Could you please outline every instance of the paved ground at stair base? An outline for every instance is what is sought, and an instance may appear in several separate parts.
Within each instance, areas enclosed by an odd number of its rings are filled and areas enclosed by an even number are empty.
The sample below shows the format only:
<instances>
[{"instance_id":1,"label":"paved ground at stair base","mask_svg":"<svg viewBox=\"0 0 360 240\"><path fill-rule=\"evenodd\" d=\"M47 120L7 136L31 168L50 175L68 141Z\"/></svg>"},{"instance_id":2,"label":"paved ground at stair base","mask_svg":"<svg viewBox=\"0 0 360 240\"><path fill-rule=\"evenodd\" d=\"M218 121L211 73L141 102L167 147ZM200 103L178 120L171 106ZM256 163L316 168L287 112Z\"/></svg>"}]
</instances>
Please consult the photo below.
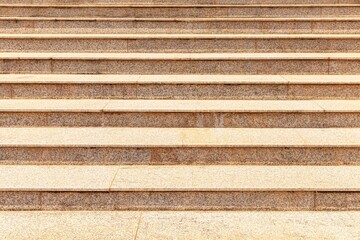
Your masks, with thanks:
<instances>
[{"instance_id":1,"label":"paved ground at stair base","mask_svg":"<svg viewBox=\"0 0 360 240\"><path fill-rule=\"evenodd\" d=\"M38 212L0 212L0 239L24 239L28 240L39 239L78 239L86 240L97 239L183 239L189 240L194 239L291 239L360 239L360 212L238 212L107 212Z\"/></svg>"}]
</instances>

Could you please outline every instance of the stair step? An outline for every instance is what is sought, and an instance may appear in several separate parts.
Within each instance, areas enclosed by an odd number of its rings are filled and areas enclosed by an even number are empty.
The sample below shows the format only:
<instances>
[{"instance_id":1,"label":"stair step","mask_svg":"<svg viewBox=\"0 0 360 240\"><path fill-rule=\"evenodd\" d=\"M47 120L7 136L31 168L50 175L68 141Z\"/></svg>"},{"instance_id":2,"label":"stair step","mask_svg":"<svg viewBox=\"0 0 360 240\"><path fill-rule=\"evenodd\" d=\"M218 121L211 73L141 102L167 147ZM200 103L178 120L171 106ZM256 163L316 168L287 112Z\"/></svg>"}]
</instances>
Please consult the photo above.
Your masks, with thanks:
<instances>
[{"instance_id":1,"label":"stair step","mask_svg":"<svg viewBox=\"0 0 360 240\"><path fill-rule=\"evenodd\" d=\"M201 18L212 17L210 18L239 17L329 17L333 16L338 17L358 17L360 14L360 4L350 4L314 5L302 5L298 4L290 5L201 5L107 5L36 5L21 5L11 4L9 5L0 5L0 16L5 17L88 17L111 18L125 18L129 17L144 18L161 18L165 17L172 18L176 17L189 18L197 17Z\"/></svg>"},{"instance_id":2,"label":"stair step","mask_svg":"<svg viewBox=\"0 0 360 240\"><path fill-rule=\"evenodd\" d=\"M338 192L360 191L360 175L356 173L360 172L360 166L220 166L99 166L8 166L0 165L0 187L1 191L17 191L62 192L72 191L79 192L133 192L179 192L188 191L192 192L253 191L309 191L326 192L333 191ZM215 174L219 177L214 178Z\"/></svg>"},{"instance_id":3,"label":"stair step","mask_svg":"<svg viewBox=\"0 0 360 240\"><path fill-rule=\"evenodd\" d=\"M344 74L360 74L360 53L354 53L242 53L191 53L187 54L181 53L102 53L100 56L93 53L0 53L0 69L1 73L58 73L66 74L68 73L87 74L167 74L171 75L178 74L335 74L339 75Z\"/></svg>"},{"instance_id":4,"label":"stair step","mask_svg":"<svg viewBox=\"0 0 360 240\"><path fill-rule=\"evenodd\" d=\"M11 99L11 98L32 99L42 98L61 99L67 98L76 99L148 99L248 99L360 99L360 78L356 75L220 75L174 75L170 76L164 75L49 75L35 75L9 74L0 76L0 90L2 98Z\"/></svg>"},{"instance_id":5,"label":"stair step","mask_svg":"<svg viewBox=\"0 0 360 240\"><path fill-rule=\"evenodd\" d=\"M303 101L263 100L64 100L0 100L0 127L130 127L149 127L208 128L214 127L219 128L298 128L360 127L360 100L311 100Z\"/></svg>"},{"instance_id":6,"label":"stair step","mask_svg":"<svg viewBox=\"0 0 360 240\"><path fill-rule=\"evenodd\" d=\"M0 166L0 190L0 210L19 210L23 208L29 210L122 210L151 210L155 209L174 210L249 210L253 209L262 210L341 210L343 206L336 206L336 200L346 197L352 199L351 204L347 206L349 210L359 208L358 200L360 187L359 166Z\"/></svg>"},{"instance_id":7,"label":"stair step","mask_svg":"<svg viewBox=\"0 0 360 240\"><path fill-rule=\"evenodd\" d=\"M187 52L200 53L205 52L209 53L214 52L224 53L245 52L351 52L355 53L360 51L360 35L356 34L341 35L315 34L241 34L231 34L227 35L221 34L133 34L60 34L0 34L0 50L3 52L108 52L138 52L161 53Z\"/></svg>"},{"instance_id":8,"label":"stair step","mask_svg":"<svg viewBox=\"0 0 360 240\"><path fill-rule=\"evenodd\" d=\"M80 165L115 164L134 165L145 164L154 165L179 164L208 165L221 164L232 165L236 164L295 165L338 165L342 164L359 165L360 149L360 128L354 128L116 128L112 127L108 128L68 128L64 127L34 128L0 128L0 157L0 164L69 164Z\"/></svg>"},{"instance_id":9,"label":"stair step","mask_svg":"<svg viewBox=\"0 0 360 240\"><path fill-rule=\"evenodd\" d=\"M283 34L287 33L298 34L335 34L360 34L360 18L356 17L350 18L249 18L148 18L56 18L34 17L0 17L0 33L28 33L81 34L141 34L167 34L171 33L192 34L258 34L262 33L269 34Z\"/></svg>"},{"instance_id":10,"label":"stair step","mask_svg":"<svg viewBox=\"0 0 360 240\"><path fill-rule=\"evenodd\" d=\"M360 4L358 0L148 0L0 0L0 220L0 238L13 239L81 238L86 239L235 239L254 238L263 239L314 238L356 239L360 234L357 212L360 208L360 142Z\"/></svg>"}]
</instances>

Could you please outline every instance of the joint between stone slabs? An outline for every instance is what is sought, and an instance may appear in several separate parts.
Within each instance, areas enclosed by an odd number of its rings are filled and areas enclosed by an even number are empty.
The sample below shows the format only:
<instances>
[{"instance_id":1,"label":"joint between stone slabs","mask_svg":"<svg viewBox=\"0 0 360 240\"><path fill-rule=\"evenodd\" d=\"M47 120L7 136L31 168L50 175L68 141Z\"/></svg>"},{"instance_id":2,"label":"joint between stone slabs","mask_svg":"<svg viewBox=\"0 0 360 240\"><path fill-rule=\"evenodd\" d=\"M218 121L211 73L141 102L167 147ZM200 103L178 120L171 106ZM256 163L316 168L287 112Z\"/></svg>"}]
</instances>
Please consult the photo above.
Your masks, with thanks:
<instances>
[{"instance_id":1,"label":"joint between stone slabs","mask_svg":"<svg viewBox=\"0 0 360 240\"><path fill-rule=\"evenodd\" d=\"M109 188L109 192L112 192L112 187L115 180L121 167L122 166L118 166L118 167L115 174L114 175L114 176L110 184Z\"/></svg>"}]
</instances>

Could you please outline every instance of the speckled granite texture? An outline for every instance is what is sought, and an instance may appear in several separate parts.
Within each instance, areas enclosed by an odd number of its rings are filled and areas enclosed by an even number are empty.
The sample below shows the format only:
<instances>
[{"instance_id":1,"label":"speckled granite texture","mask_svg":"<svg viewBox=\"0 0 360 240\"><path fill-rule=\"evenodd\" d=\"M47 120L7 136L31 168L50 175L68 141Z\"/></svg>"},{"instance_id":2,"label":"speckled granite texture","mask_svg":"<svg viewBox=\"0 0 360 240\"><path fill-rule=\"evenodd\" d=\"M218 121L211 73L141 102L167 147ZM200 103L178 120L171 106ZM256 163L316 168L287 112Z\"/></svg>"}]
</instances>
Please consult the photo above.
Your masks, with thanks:
<instances>
[{"instance_id":1,"label":"speckled granite texture","mask_svg":"<svg viewBox=\"0 0 360 240\"><path fill-rule=\"evenodd\" d=\"M250 239L360 239L360 80L360 2L355 0L33 0L0 0L0 239L180 239Z\"/></svg>"}]
</instances>

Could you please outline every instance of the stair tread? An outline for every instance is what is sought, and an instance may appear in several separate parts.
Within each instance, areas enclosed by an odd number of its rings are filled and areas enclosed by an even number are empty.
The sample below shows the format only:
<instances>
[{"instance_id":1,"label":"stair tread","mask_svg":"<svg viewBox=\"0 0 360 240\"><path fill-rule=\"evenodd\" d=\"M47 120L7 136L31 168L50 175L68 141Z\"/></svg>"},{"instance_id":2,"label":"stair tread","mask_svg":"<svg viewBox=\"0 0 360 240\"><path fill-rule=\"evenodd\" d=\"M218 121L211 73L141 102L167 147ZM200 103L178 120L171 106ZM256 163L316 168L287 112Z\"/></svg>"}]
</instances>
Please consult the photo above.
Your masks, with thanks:
<instances>
[{"instance_id":1,"label":"stair tread","mask_svg":"<svg viewBox=\"0 0 360 240\"><path fill-rule=\"evenodd\" d=\"M223 166L219 165L215 166L45 166L21 166L1 165L0 170L0 191L79 191L83 192L110 191L225 191L360 191L360 166Z\"/></svg>"},{"instance_id":2,"label":"stair tread","mask_svg":"<svg viewBox=\"0 0 360 240\"><path fill-rule=\"evenodd\" d=\"M332 59L355 60L360 60L360 53L100 53L102 54L94 53L63 53L25 52L2 52L0 55L0 59L48 59L46 60L55 59L71 59L98 60L243 60L241 59L248 60L272 60L283 59L287 60L298 59L304 59L323 60Z\"/></svg>"},{"instance_id":3,"label":"stair tread","mask_svg":"<svg viewBox=\"0 0 360 240\"><path fill-rule=\"evenodd\" d=\"M360 128L114 128L67 128L0 128L0 147L360 147Z\"/></svg>"},{"instance_id":4,"label":"stair tread","mask_svg":"<svg viewBox=\"0 0 360 240\"><path fill-rule=\"evenodd\" d=\"M127 100L83 99L79 100L59 99L0 99L0 112L360 112L360 100Z\"/></svg>"},{"instance_id":5,"label":"stair tread","mask_svg":"<svg viewBox=\"0 0 360 240\"><path fill-rule=\"evenodd\" d=\"M320 84L324 85L329 84L360 84L360 79L358 75L219 75L173 75L169 76L165 75L91 75L85 74L86 75L77 74L76 75L66 74L0 74L0 83L24 84L28 83L39 84L119 84Z\"/></svg>"}]
</instances>

